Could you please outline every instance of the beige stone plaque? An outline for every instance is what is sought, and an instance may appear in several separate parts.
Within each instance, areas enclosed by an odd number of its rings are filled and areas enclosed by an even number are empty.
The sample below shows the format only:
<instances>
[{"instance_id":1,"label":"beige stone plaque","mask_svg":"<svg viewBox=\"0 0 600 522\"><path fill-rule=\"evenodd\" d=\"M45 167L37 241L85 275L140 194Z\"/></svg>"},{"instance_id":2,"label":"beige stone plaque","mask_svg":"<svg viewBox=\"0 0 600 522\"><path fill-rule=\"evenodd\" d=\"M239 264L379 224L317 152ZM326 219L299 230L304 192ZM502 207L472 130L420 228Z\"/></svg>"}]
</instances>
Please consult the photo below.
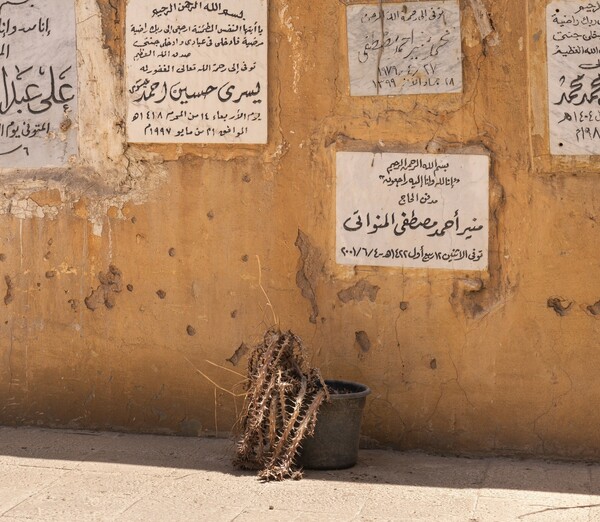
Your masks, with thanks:
<instances>
[{"instance_id":1,"label":"beige stone plaque","mask_svg":"<svg viewBox=\"0 0 600 522\"><path fill-rule=\"evenodd\" d=\"M600 2L585 2L569 0L558 0L549 3L546 10L548 71L548 93L550 152L554 155L600 155Z\"/></svg>"},{"instance_id":2,"label":"beige stone plaque","mask_svg":"<svg viewBox=\"0 0 600 522\"><path fill-rule=\"evenodd\" d=\"M460 17L460 8L457 0L353 5L347 6L347 24L350 83L351 96L361 96L442 93L458 93L462 91L462 67Z\"/></svg>"},{"instance_id":3,"label":"beige stone plaque","mask_svg":"<svg viewBox=\"0 0 600 522\"><path fill-rule=\"evenodd\" d=\"M0 85L0 168L25 168L58 167L67 164L70 157L77 154L77 74L75 8L74 0L15 0L0 2L0 62L2 78Z\"/></svg>"},{"instance_id":4,"label":"beige stone plaque","mask_svg":"<svg viewBox=\"0 0 600 522\"><path fill-rule=\"evenodd\" d=\"M222 0L214 2L197 1L129 0L127 7L126 36L128 111L127 133L129 142L182 143L267 143L267 0Z\"/></svg>"},{"instance_id":5,"label":"beige stone plaque","mask_svg":"<svg viewBox=\"0 0 600 522\"><path fill-rule=\"evenodd\" d=\"M336 259L339 264L366 265L463 270L486 270L488 262L489 182L489 157L485 155L443 155L396 153L339 152L337 156L336 217L337 236Z\"/></svg>"}]
</instances>

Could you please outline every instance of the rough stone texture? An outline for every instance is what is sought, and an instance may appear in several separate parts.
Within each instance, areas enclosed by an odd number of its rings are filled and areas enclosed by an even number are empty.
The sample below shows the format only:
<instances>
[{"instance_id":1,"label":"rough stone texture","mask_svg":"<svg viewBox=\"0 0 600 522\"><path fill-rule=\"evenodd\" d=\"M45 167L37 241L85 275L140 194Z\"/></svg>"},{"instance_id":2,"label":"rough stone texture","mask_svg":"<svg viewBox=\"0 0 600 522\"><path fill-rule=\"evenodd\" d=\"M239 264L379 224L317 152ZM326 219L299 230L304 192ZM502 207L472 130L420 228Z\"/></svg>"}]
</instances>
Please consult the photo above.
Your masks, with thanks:
<instances>
[{"instance_id":1,"label":"rough stone texture","mask_svg":"<svg viewBox=\"0 0 600 522\"><path fill-rule=\"evenodd\" d=\"M227 394L242 378L209 363L230 367L226 360L242 342L251 343L273 318L259 283L256 255L262 264L261 282L283 327L292 329L308 343L325 377L360 380L371 386L362 432L373 439L401 448L422 448L445 452L552 455L579 458L600 458L599 318L595 305L600 298L598 158L550 158L545 123L544 2L509 0L462 2L464 70L463 95L350 98L345 53L345 5L337 0L314 3L271 0L269 145L263 146L125 146L122 125L124 107L120 61L124 2L82 0L78 5L80 59L81 159L63 172L2 172L0 244L6 295L0 314L0 423L190 434L231 428L240 399ZM336 150L438 151L488 149L492 156L489 272L475 273L339 266L334 263ZM117 266L134 292L119 292L114 308L99 306L92 312L84 303L109 265ZM376 299L341 303L337 294L364 279L380 288ZM471 6L485 6L493 31L482 44L481 17L475 18ZM355 349L356 332L368 332L370 352ZM548 299L559 296L569 313L561 316L548 307ZM164 254L176 248L176 258ZM155 296L161 288L168 298Z\"/></svg>"}]
</instances>

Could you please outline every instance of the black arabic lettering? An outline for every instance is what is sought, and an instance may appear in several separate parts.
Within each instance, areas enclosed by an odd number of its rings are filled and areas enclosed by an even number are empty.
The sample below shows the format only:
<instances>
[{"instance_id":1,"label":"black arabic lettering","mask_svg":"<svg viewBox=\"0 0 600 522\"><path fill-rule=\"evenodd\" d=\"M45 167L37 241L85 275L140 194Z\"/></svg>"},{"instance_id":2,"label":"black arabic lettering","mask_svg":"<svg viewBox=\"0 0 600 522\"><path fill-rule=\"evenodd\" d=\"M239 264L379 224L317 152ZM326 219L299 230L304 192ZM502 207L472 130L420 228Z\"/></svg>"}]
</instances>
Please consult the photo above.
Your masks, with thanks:
<instances>
[{"instance_id":1,"label":"black arabic lettering","mask_svg":"<svg viewBox=\"0 0 600 522\"><path fill-rule=\"evenodd\" d=\"M24 4L28 2L30 0L6 0L1 3L0 4L0 13L2 12L2 8L8 5L17 6L23 5Z\"/></svg>"},{"instance_id":2,"label":"black arabic lettering","mask_svg":"<svg viewBox=\"0 0 600 522\"><path fill-rule=\"evenodd\" d=\"M12 154L23 148L23 144L20 144L15 148L11 150L7 151L4 151L0 152L0 156L3 156Z\"/></svg>"},{"instance_id":3,"label":"black arabic lettering","mask_svg":"<svg viewBox=\"0 0 600 522\"><path fill-rule=\"evenodd\" d=\"M458 261L467 260L475 263L484 258L484 252L480 249L469 249L452 248L449 250L429 250L423 244L410 249L402 248L391 248L380 250L378 247L370 248L362 246L345 246L340 248L340 253L345 257L359 258L388 259L393 259L419 261L425 264L435 261L441 261L451 264Z\"/></svg>"},{"instance_id":4,"label":"black arabic lettering","mask_svg":"<svg viewBox=\"0 0 600 522\"><path fill-rule=\"evenodd\" d=\"M74 99L73 87L66 78L72 67L66 68L57 76L52 65L47 68L43 67L35 68L31 66L21 70L18 66L14 67L16 74L12 75L8 67L2 65L1 72L2 79L0 89L0 114L7 114L13 107L26 105L28 112L32 114L44 113L54 105L63 105Z\"/></svg>"},{"instance_id":5,"label":"black arabic lettering","mask_svg":"<svg viewBox=\"0 0 600 522\"><path fill-rule=\"evenodd\" d=\"M359 213L359 210L357 210L349 218L345 220L343 224L343 228L348 231L353 232L357 231L361 229L363 225L362 218ZM350 223L354 218L354 223L352 226Z\"/></svg>"},{"instance_id":6,"label":"black arabic lettering","mask_svg":"<svg viewBox=\"0 0 600 522\"><path fill-rule=\"evenodd\" d=\"M576 106L580 106L584 104L590 104L596 102L600 105L600 72L593 78L588 78L584 73L580 74L568 83L569 90L562 93L558 101L552 103L555 105L561 105L564 103ZM562 87L566 82L566 77L561 75L559 82Z\"/></svg>"}]
</instances>

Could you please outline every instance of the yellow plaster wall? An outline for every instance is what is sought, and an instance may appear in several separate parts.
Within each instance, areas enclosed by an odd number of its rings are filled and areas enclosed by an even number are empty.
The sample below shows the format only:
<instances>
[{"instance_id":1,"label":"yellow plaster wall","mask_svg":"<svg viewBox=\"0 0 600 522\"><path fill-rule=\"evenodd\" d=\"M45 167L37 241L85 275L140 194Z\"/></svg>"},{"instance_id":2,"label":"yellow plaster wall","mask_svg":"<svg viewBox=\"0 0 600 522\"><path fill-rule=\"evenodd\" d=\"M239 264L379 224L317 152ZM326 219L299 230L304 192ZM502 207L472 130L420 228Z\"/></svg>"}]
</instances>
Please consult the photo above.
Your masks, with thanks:
<instances>
[{"instance_id":1,"label":"yellow plaster wall","mask_svg":"<svg viewBox=\"0 0 600 522\"><path fill-rule=\"evenodd\" d=\"M104 76L90 65L96 59L111 71L112 104L101 114L103 131L92 134L96 153L89 169L76 168L35 181L22 172L5 178L0 229L0 282L6 285L6 298L0 304L0 423L198 435L229 431L235 419L235 400L205 377L230 390L241 378L209 363L223 365L241 343L256 340L272 316L259 286L257 255L262 265L262 282L284 329L292 329L308 343L324 376L360 380L372 388L362 429L365 436L384 445L442 451L600 457L600 342L600 286L598 159L564 160L548 157L544 99L545 65L542 0L461 0L464 62L464 94L456 95L350 98L345 45L345 5L338 0L314 2L270 1L269 142L267 146L126 146L123 139L122 56L124 2L78 1L80 25L80 47L88 62L80 87L90 103L103 104L104 90L89 87ZM335 151L350 150L438 152L468 150L486 148L492 156L490 271L482 273L338 266L335 262ZM16 218L10 206L29 199L44 209L56 209L44 217ZM489 14L494 32L483 39L475 14L477 6ZM360 283L356 297L344 303L337 294ZM92 133L94 111L87 105L86 128Z\"/></svg>"}]
</instances>

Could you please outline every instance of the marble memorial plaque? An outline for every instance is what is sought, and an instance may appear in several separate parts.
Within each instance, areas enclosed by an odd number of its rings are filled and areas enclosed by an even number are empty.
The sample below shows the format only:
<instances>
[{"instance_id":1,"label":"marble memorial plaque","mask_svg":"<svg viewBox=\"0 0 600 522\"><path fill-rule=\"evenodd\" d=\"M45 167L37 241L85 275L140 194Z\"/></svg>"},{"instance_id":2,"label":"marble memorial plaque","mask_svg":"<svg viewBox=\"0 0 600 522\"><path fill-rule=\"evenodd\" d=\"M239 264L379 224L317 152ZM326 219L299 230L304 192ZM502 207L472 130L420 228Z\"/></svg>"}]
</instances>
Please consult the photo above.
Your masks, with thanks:
<instances>
[{"instance_id":1,"label":"marble memorial plaque","mask_svg":"<svg viewBox=\"0 0 600 522\"><path fill-rule=\"evenodd\" d=\"M486 270L488 262L489 184L489 157L485 155L441 155L401 153L338 152L337 156L336 217L336 259L339 264L384 266L462 270Z\"/></svg>"},{"instance_id":2,"label":"marble memorial plaque","mask_svg":"<svg viewBox=\"0 0 600 522\"><path fill-rule=\"evenodd\" d=\"M126 32L126 46L128 109L127 133L129 142L181 143L267 143L267 0L174 1L160 0L129 0L127 7Z\"/></svg>"},{"instance_id":3,"label":"marble memorial plaque","mask_svg":"<svg viewBox=\"0 0 600 522\"><path fill-rule=\"evenodd\" d=\"M552 155L600 155L600 1L585 2L566 0L557 0L548 4L546 13L547 35L548 93L550 150Z\"/></svg>"},{"instance_id":4,"label":"marble memorial plaque","mask_svg":"<svg viewBox=\"0 0 600 522\"><path fill-rule=\"evenodd\" d=\"M0 168L27 168L58 167L67 164L70 157L77 154L77 79L75 11L74 0L14 0L0 2L0 62L2 69L2 81L0 87Z\"/></svg>"},{"instance_id":5,"label":"marble memorial plaque","mask_svg":"<svg viewBox=\"0 0 600 522\"><path fill-rule=\"evenodd\" d=\"M350 84L351 96L393 95L439 93L458 93L462 91L462 67L460 17L460 8L457 0L437 1L375 4L357 4L347 6L347 24Z\"/></svg>"}]
</instances>

